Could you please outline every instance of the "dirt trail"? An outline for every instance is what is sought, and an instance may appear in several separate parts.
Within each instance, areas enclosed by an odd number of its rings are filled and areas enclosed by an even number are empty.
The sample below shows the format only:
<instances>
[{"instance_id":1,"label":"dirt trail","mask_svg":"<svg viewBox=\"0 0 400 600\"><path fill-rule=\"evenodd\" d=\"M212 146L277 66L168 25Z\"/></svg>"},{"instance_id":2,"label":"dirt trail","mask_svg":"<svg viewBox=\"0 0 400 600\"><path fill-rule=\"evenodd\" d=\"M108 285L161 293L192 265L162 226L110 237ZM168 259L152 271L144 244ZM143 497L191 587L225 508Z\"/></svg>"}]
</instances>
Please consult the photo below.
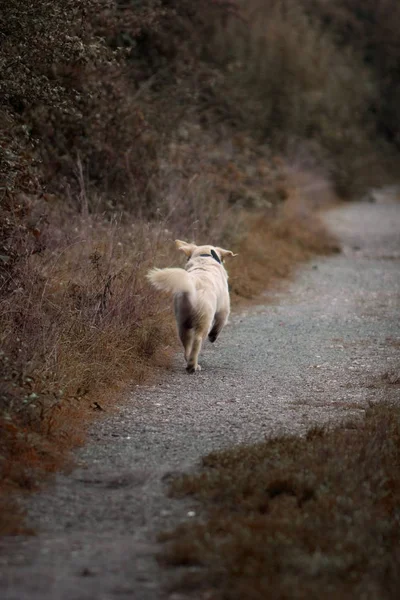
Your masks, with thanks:
<instances>
[{"instance_id":1,"label":"dirt trail","mask_svg":"<svg viewBox=\"0 0 400 600\"><path fill-rule=\"evenodd\" d=\"M30 500L29 520L39 533L35 538L17 538L0 541L0 592L3 600L98 600L119 599L156 600L164 598L161 588L163 575L154 560L156 532L188 517L191 506L165 497L165 475L194 467L203 453L237 443L257 441L270 434L303 432L314 423L331 424L345 417L361 415L369 400L378 401L384 392L379 386L379 377L400 365L400 203L390 202L384 194L374 203L357 203L341 207L326 214L326 222L342 241L343 252L335 256L313 261L298 271L297 276L284 292L273 294L272 303L232 317L231 322L215 346L206 345L201 362L203 370L194 376L187 376L181 356L160 385L141 388L115 415L93 425L90 443L78 453L78 468L68 475L59 475L49 489Z\"/></svg>"}]
</instances>

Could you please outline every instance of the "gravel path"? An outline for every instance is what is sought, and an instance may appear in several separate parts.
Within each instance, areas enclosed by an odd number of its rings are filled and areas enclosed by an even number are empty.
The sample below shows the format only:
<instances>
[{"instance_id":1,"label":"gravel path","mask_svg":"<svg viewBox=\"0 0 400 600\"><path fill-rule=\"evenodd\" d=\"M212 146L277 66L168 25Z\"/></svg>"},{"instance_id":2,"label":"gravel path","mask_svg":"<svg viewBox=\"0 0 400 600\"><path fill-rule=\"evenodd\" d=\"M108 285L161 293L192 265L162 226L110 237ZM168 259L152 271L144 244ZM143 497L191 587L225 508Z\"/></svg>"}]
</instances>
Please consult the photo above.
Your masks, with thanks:
<instances>
[{"instance_id":1,"label":"gravel path","mask_svg":"<svg viewBox=\"0 0 400 600\"><path fill-rule=\"evenodd\" d=\"M235 315L215 346L206 345L201 360L203 371L193 376L187 376L181 356L159 385L141 388L117 413L94 424L89 444L78 453L78 467L70 475L59 475L47 490L31 499L29 507L30 522L39 531L35 538L17 538L0 541L0 595L3 600L157 600L165 597L161 591L162 575L154 559L156 532L184 519L191 508L188 503L168 500L165 496L165 480L168 473L194 468L202 454L236 443L258 441L271 434L303 432L313 424L332 424L345 417L362 415L367 402L398 393L398 388L379 387L380 376L400 366L400 205L381 195L372 203L357 203L341 207L326 214L325 219L342 241L344 252L335 256L313 261L299 270L296 278L283 292L272 294L269 304Z\"/></svg>"}]
</instances>

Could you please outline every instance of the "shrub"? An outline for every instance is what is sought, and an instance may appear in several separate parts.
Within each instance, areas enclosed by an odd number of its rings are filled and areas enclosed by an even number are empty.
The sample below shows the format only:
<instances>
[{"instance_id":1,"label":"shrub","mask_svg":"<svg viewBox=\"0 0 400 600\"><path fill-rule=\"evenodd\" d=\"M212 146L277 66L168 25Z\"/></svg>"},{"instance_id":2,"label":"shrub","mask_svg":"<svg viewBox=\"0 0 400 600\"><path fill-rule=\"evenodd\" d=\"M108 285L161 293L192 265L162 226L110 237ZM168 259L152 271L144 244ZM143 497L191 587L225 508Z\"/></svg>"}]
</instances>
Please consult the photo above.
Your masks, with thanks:
<instances>
[{"instance_id":1,"label":"shrub","mask_svg":"<svg viewBox=\"0 0 400 600\"><path fill-rule=\"evenodd\" d=\"M215 42L216 54L226 73L222 90L218 91L220 103L224 106L224 118L230 118L251 129L258 138L282 150L293 140L308 141L308 146L319 158L320 162L327 164L341 192L351 193L355 174L370 157L372 148L370 138L374 125L367 111L375 99L375 88L371 76L351 48L340 51L329 32L307 14L302 4L292 1L275 0L267 3L254 1L247 5L246 22L231 21L228 27L217 36Z\"/></svg>"},{"instance_id":2,"label":"shrub","mask_svg":"<svg viewBox=\"0 0 400 600\"><path fill-rule=\"evenodd\" d=\"M379 133L392 142L399 148L400 144L400 76L400 42L398 33L400 26L400 4L395 0L382 0L378 2L371 0L342 0L332 3L319 0L307 0L306 4L310 12L321 20L324 31L328 29L333 35L336 43L341 52L348 48L357 51L362 58L363 62L374 75L378 88L378 92L370 107L371 114L377 123Z\"/></svg>"}]
</instances>

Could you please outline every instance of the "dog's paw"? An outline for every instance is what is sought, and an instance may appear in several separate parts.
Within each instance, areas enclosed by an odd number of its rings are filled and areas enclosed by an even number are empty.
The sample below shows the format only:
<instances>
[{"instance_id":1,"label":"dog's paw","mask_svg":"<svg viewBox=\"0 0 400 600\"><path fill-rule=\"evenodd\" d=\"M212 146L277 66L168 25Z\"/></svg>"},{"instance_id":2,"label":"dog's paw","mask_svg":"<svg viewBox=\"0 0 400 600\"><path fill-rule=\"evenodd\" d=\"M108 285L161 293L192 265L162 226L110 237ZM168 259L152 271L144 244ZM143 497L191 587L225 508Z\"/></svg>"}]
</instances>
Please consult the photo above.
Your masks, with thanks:
<instances>
[{"instance_id":1,"label":"dog's paw","mask_svg":"<svg viewBox=\"0 0 400 600\"><path fill-rule=\"evenodd\" d=\"M201 366L198 364L197 366L191 365L187 365L186 370L189 374L192 374L196 372L197 371L201 371Z\"/></svg>"},{"instance_id":2,"label":"dog's paw","mask_svg":"<svg viewBox=\"0 0 400 600\"><path fill-rule=\"evenodd\" d=\"M218 334L216 334L210 333L208 336L209 341L212 343L214 343L216 340L218 336Z\"/></svg>"}]
</instances>

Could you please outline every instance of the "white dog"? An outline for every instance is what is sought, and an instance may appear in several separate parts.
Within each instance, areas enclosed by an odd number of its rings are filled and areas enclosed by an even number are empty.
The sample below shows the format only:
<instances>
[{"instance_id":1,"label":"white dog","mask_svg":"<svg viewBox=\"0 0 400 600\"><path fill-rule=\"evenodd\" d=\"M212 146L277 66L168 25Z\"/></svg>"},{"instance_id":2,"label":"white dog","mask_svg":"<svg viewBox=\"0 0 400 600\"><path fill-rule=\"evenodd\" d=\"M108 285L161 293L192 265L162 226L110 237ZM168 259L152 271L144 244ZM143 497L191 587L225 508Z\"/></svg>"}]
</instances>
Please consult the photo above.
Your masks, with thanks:
<instances>
[{"instance_id":1,"label":"white dog","mask_svg":"<svg viewBox=\"0 0 400 600\"><path fill-rule=\"evenodd\" d=\"M202 343L208 334L209 341L214 342L227 322L230 311L230 302L228 286L228 276L222 261L228 256L236 256L233 252L217 247L207 245L199 246L176 239L177 248L185 253L188 259L185 269L180 268L152 269L147 276L151 283L158 289L174 294L174 306L179 336L184 348L184 354L187 365L186 369L189 374L201 369L198 363L198 358Z\"/></svg>"}]
</instances>

